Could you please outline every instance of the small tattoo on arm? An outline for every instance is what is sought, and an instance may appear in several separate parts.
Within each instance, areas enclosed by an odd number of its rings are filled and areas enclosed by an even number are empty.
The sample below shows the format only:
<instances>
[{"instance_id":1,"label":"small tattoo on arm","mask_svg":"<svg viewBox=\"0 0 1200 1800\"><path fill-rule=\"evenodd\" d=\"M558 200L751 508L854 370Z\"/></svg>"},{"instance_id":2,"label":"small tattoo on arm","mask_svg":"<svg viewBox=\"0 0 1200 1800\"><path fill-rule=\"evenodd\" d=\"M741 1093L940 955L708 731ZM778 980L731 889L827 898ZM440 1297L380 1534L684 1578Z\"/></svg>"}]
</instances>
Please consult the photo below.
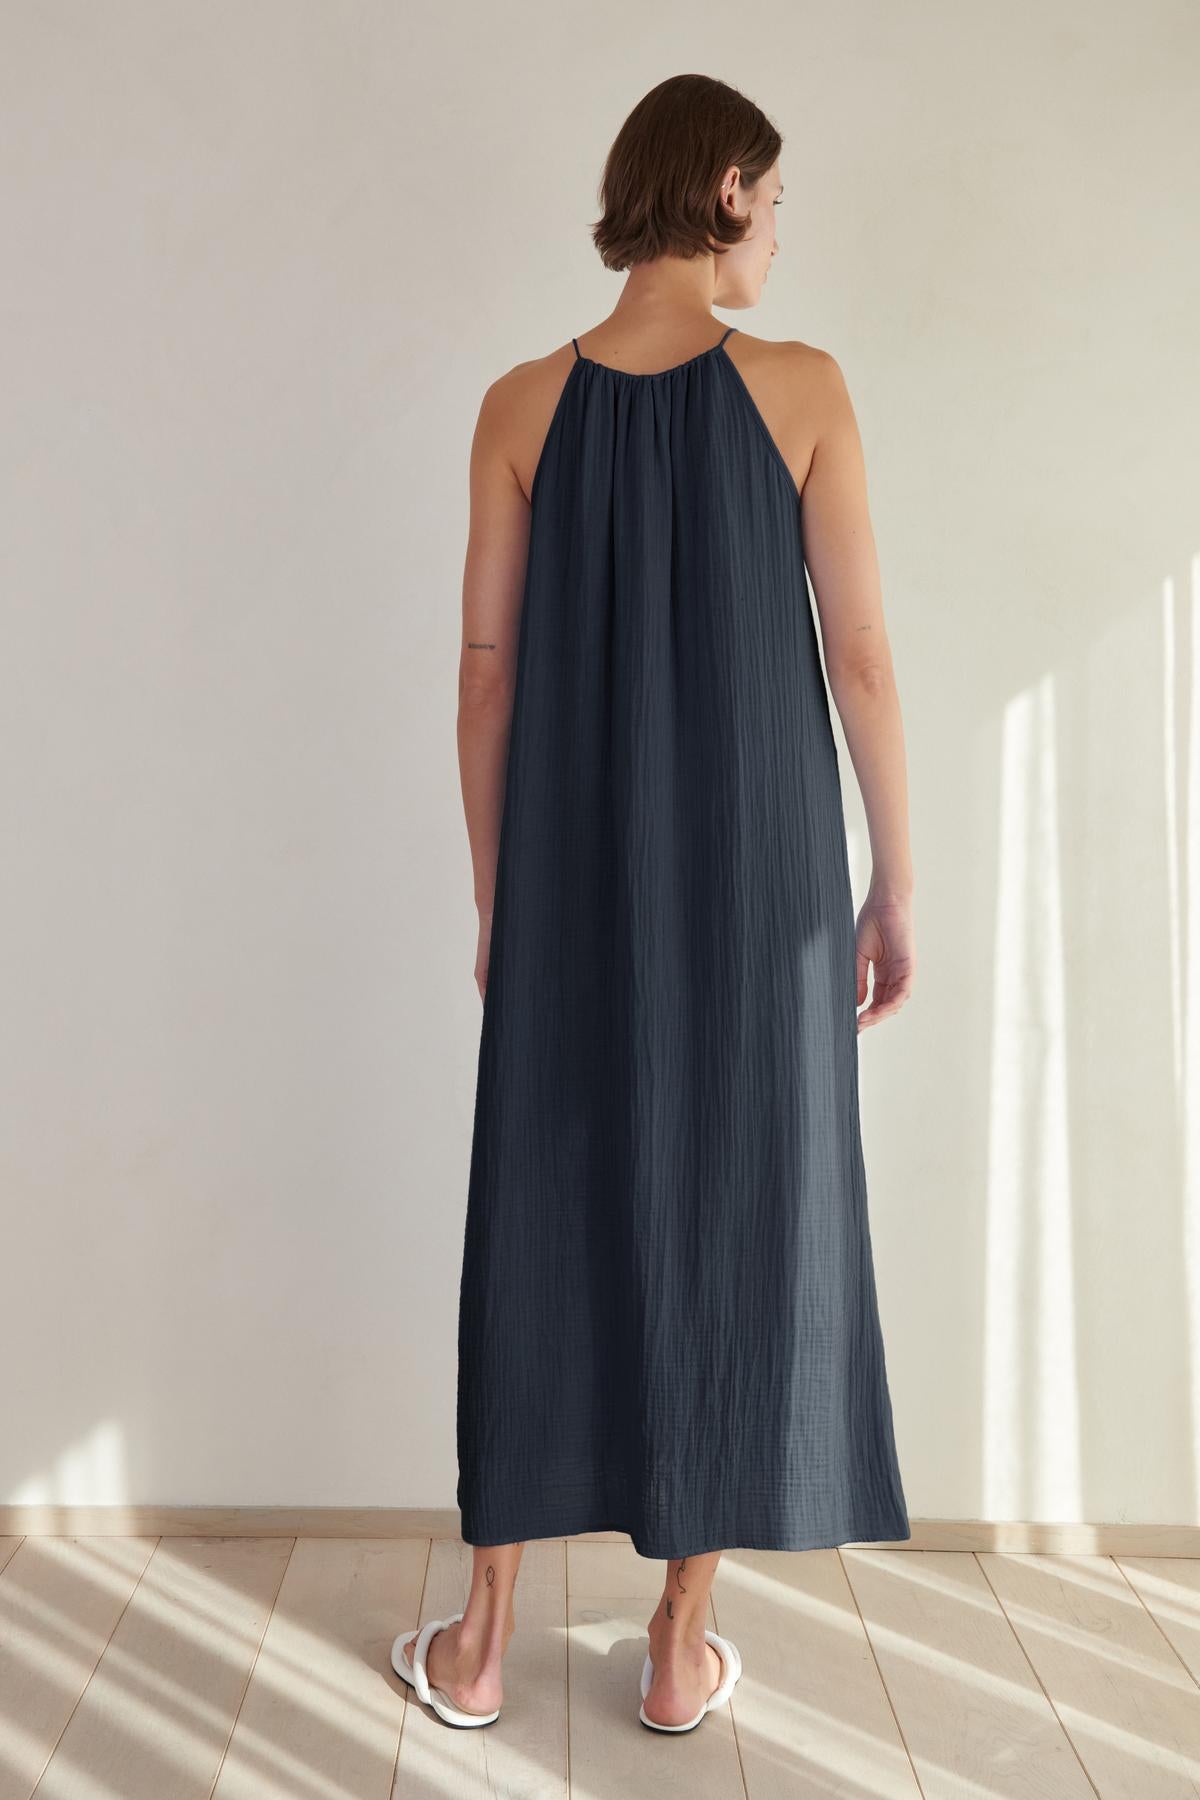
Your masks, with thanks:
<instances>
[{"instance_id":1,"label":"small tattoo on arm","mask_svg":"<svg viewBox=\"0 0 1200 1800\"><path fill-rule=\"evenodd\" d=\"M468 648L477 649L493 649L496 647L494 642L476 642L468 641Z\"/></svg>"},{"instance_id":2,"label":"small tattoo on arm","mask_svg":"<svg viewBox=\"0 0 1200 1800\"><path fill-rule=\"evenodd\" d=\"M491 1587L494 1585L494 1577L495 1573L493 1565L488 1565L485 1572L485 1579L488 1586Z\"/></svg>"},{"instance_id":3,"label":"small tattoo on arm","mask_svg":"<svg viewBox=\"0 0 1200 1800\"><path fill-rule=\"evenodd\" d=\"M687 1559L681 1559L678 1564L676 1571L676 1578L679 1589L684 1592L688 1591L684 1587L680 1578Z\"/></svg>"},{"instance_id":4,"label":"small tattoo on arm","mask_svg":"<svg viewBox=\"0 0 1200 1800\"><path fill-rule=\"evenodd\" d=\"M669 1619L673 1617L673 1603L669 1598L666 1602L666 1614Z\"/></svg>"}]
</instances>

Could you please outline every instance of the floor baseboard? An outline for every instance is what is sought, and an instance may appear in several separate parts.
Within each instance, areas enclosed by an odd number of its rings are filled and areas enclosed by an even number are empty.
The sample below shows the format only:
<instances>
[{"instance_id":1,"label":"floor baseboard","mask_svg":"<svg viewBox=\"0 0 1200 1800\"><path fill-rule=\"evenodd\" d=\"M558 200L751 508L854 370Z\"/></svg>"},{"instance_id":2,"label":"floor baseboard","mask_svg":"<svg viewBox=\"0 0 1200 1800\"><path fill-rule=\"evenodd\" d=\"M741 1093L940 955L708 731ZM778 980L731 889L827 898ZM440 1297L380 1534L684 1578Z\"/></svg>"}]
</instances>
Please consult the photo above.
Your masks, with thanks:
<instances>
[{"instance_id":1,"label":"floor baseboard","mask_svg":"<svg viewBox=\"0 0 1200 1800\"><path fill-rule=\"evenodd\" d=\"M409 1537L458 1539L461 1519L456 1508L95 1505L0 1505L0 1536L281 1536L400 1539ZM911 1539L885 1545L888 1549L1116 1556L1200 1557L1200 1525L1147 1523L1089 1523L913 1518ZM625 1532L578 1533L578 1541L628 1541Z\"/></svg>"}]
</instances>

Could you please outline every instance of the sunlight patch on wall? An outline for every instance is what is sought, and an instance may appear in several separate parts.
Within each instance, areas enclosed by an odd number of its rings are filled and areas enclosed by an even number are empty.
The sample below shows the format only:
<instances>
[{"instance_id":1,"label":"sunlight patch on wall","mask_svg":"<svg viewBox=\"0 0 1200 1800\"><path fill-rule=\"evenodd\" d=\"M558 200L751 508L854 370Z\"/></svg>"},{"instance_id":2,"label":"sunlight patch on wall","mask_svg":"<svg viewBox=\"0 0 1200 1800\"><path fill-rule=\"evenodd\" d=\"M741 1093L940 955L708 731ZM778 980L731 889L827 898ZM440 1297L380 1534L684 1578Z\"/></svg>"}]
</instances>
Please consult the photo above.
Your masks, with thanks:
<instances>
[{"instance_id":1,"label":"sunlight patch on wall","mask_svg":"<svg viewBox=\"0 0 1200 1800\"><path fill-rule=\"evenodd\" d=\"M1001 723L1001 777L988 1150L984 1344L983 1515L995 1519L1074 1519L1080 1516L1079 1378L1076 1363L1067 1090L1065 996L1054 679L1046 676L1008 702Z\"/></svg>"},{"instance_id":2,"label":"sunlight patch on wall","mask_svg":"<svg viewBox=\"0 0 1200 1800\"><path fill-rule=\"evenodd\" d=\"M1191 560L1188 630L1177 616L1175 584L1170 578L1164 583L1163 604L1164 681L1163 700L1168 923L1171 964L1169 982L1176 1109L1181 1149L1184 1271L1191 1378L1190 1407L1193 1494L1200 1494L1200 1049L1196 1043L1200 1020L1200 554ZM1178 751L1183 732L1185 781L1181 784ZM1181 722L1176 698L1181 694L1187 709ZM1180 666L1181 654L1190 657L1190 665Z\"/></svg>"},{"instance_id":3,"label":"sunlight patch on wall","mask_svg":"<svg viewBox=\"0 0 1200 1800\"><path fill-rule=\"evenodd\" d=\"M125 1504L129 1501L124 1430L116 1420L103 1420L93 1426L86 1436L61 1451L48 1468L30 1476L9 1495L6 1504L25 1505L50 1505Z\"/></svg>"}]
</instances>

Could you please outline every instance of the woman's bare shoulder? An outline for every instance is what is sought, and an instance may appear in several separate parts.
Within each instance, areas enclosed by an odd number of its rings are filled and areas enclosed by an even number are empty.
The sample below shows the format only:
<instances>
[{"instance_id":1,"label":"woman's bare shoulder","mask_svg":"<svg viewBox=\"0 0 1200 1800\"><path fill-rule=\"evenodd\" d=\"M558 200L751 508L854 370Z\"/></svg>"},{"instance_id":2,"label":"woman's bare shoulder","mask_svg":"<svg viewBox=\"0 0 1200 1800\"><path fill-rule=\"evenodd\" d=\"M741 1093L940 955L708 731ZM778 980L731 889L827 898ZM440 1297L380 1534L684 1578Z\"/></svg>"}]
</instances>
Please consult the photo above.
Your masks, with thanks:
<instances>
[{"instance_id":1,"label":"woman's bare shoulder","mask_svg":"<svg viewBox=\"0 0 1200 1800\"><path fill-rule=\"evenodd\" d=\"M476 442L487 445L510 466L522 490L528 495L544 439L575 356L571 342L544 356L516 363L493 380L484 391L476 431Z\"/></svg>"},{"instance_id":2,"label":"woman's bare shoulder","mask_svg":"<svg viewBox=\"0 0 1200 1800\"><path fill-rule=\"evenodd\" d=\"M736 356L740 353L748 362L767 370L771 369L792 379L805 380L815 383L835 381L841 372L832 351L800 340L770 340L745 333L739 329L726 340L726 346Z\"/></svg>"},{"instance_id":3,"label":"woman's bare shoulder","mask_svg":"<svg viewBox=\"0 0 1200 1800\"><path fill-rule=\"evenodd\" d=\"M779 435L792 441L801 467L808 465L801 446L806 438L814 447L817 440L855 425L854 410L841 364L831 350L800 340L773 341L744 335L739 331L728 340L726 348L743 340L733 356L759 404L778 427Z\"/></svg>"},{"instance_id":4,"label":"woman's bare shoulder","mask_svg":"<svg viewBox=\"0 0 1200 1800\"><path fill-rule=\"evenodd\" d=\"M484 403L500 413L507 407L523 407L544 390L559 387L575 358L573 347L569 342L546 355L518 362L496 377L485 390Z\"/></svg>"}]
</instances>

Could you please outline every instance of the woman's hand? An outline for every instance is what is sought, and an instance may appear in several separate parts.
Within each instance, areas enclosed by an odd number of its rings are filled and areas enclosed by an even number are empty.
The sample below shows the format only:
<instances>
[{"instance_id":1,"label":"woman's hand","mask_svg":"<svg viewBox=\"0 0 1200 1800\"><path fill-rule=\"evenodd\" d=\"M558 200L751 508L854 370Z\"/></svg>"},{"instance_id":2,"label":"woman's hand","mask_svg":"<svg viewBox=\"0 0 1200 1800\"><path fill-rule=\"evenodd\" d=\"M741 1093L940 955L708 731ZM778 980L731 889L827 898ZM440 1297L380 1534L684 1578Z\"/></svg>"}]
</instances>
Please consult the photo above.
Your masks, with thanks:
<instances>
[{"instance_id":1,"label":"woman's hand","mask_svg":"<svg viewBox=\"0 0 1200 1800\"><path fill-rule=\"evenodd\" d=\"M489 964L492 921L492 911L479 911L479 929L475 970L475 977L481 1000L485 997Z\"/></svg>"},{"instance_id":2,"label":"woman's hand","mask_svg":"<svg viewBox=\"0 0 1200 1800\"><path fill-rule=\"evenodd\" d=\"M874 964L871 1004L856 1016L859 1032L898 1011L912 992L916 963L911 901L903 899L872 898L869 893L858 918L856 929L857 1002L860 1006L866 998L868 964Z\"/></svg>"}]
</instances>

